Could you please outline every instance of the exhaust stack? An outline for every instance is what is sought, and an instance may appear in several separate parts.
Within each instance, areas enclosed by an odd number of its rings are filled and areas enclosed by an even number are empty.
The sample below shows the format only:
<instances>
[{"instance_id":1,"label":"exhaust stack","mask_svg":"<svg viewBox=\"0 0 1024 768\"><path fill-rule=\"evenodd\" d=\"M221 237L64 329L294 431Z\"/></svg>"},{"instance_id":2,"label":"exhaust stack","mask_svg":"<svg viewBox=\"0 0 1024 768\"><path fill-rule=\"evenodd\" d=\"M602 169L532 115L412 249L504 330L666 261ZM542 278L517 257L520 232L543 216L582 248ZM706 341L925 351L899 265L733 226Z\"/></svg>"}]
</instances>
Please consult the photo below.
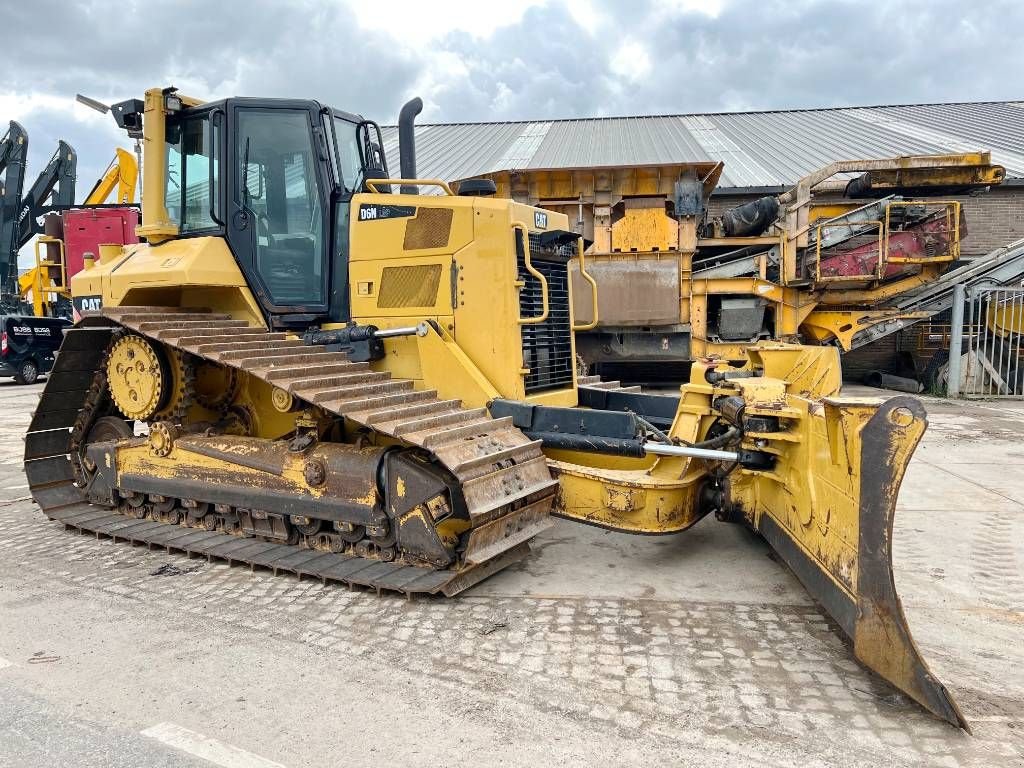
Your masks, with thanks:
<instances>
[{"instance_id":1,"label":"exhaust stack","mask_svg":"<svg viewBox=\"0 0 1024 768\"><path fill-rule=\"evenodd\" d=\"M416 179L416 157L414 127L415 117L422 111L423 103L420 98L416 97L407 102L401 109L398 120L400 167L401 179ZM416 194L418 190L417 186L407 185L402 185L401 194Z\"/></svg>"}]
</instances>

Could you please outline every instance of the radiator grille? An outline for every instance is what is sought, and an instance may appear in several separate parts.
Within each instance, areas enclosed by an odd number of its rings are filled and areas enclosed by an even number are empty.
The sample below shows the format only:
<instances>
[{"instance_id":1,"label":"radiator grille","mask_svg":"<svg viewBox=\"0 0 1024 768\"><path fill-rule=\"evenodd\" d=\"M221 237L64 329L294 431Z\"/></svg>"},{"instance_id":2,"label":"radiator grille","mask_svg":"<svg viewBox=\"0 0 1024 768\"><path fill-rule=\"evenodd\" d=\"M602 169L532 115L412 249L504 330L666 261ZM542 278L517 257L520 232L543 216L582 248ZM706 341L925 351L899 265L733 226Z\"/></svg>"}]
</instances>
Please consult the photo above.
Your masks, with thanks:
<instances>
[{"instance_id":1,"label":"radiator grille","mask_svg":"<svg viewBox=\"0 0 1024 768\"><path fill-rule=\"evenodd\" d=\"M530 234L531 263L546 279L548 284L549 316L543 323L521 325L521 332L524 367L530 369L525 379L525 391L528 394L572 386L574 365L572 353L572 337L569 302L568 258L574 254L572 246L542 247L539 236ZM542 313L542 292L540 282L526 270L521 233L516 231L517 258L519 279L527 283L520 291L520 312L522 317L535 317Z\"/></svg>"},{"instance_id":2,"label":"radiator grille","mask_svg":"<svg viewBox=\"0 0 1024 768\"><path fill-rule=\"evenodd\" d=\"M412 250L436 248L441 248L447 246L449 240L453 215L453 208L442 208L420 207L415 217L407 221L403 245L404 250Z\"/></svg>"},{"instance_id":3,"label":"radiator grille","mask_svg":"<svg viewBox=\"0 0 1024 768\"><path fill-rule=\"evenodd\" d=\"M442 269L442 265L419 265L402 267L385 267L382 273L377 305L380 308L433 307L436 303Z\"/></svg>"}]
</instances>

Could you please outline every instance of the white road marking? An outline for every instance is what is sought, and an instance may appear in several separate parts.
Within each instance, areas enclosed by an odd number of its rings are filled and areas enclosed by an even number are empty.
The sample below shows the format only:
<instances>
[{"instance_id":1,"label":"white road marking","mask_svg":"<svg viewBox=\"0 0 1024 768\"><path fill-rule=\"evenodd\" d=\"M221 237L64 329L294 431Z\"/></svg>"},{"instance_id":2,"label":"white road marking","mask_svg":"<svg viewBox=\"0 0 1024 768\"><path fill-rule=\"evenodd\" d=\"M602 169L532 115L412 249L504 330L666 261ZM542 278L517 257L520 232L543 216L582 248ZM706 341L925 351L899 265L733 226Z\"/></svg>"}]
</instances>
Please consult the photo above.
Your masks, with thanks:
<instances>
[{"instance_id":1,"label":"white road marking","mask_svg":"<svg viewBox=\"0 0 1024 768\"><path fill-rule=\"evenodd\" d=\"M0 657L0 669L2 669L13 666L15 665L11 662L6 660Z\"/></svg>"},{"instance_id":2,"label":"white road marking","mask_svg":"<svg viewBox=\"0 0 1024 768\"><path fill-rule=\"evenodd\" d=\"M29 488L29 484L21 484L15 485L5 486L3 490L20 490Z\"/></svg>"},{"instance_id":3,"label":"white road marking","mask_svg":"<svg viewBox=\"0 0 1024 768\"><path fill-rule=\"evenodd\" d=\"M141 734L225 768L285 768L282 764L268 760L242 749L169 722L163 722L141 731Z\"/></svg>"}]
</instances>

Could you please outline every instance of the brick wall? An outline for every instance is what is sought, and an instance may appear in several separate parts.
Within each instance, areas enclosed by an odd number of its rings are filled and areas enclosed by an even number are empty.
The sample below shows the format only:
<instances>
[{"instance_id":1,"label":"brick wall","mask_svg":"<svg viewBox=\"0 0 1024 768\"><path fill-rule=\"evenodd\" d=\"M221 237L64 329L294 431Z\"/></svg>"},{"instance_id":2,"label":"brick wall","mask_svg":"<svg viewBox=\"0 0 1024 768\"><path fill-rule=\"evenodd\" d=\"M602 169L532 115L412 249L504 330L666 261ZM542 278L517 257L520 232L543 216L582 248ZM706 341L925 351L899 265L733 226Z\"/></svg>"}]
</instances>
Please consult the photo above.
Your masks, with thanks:
<instances>
[{"instance_id":1,"label":"brick wall","mask_svg":"<svg viewBox=\"0 0 1024 768\"><path fill-rule=\"evenodd\" d=\"M953 198L961 201L966 218L968 235L962 242L962 251L965 256L976 256L985 254L1020 238L1024 237L1024 186L1002 186L994 189L986 194Z\"/></svg>"},{"instance_id":2,"label":"brick wall","mask_svg":"<svg viewBox=\"0 0 1024 768\"><path fill-rule=\"evenodd\" d=\"M866 373L873 370L890 371L893 359L899 347L898 336L901 334L897 333L882 338L877 341L841 355L843 377L845 381L856 382L861 381Z\"/></svg>"}]
</instances>

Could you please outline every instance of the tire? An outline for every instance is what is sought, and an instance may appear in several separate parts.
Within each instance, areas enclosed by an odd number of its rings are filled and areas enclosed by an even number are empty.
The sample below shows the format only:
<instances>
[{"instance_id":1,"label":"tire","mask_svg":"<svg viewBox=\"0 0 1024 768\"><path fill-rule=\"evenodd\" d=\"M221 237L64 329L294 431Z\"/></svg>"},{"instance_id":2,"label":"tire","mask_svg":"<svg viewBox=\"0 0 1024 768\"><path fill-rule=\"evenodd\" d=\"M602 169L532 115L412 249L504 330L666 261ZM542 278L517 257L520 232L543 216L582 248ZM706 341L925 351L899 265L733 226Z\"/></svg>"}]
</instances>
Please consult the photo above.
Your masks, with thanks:
<instances>
[{"instance_id":1,"label":"tire","mask_svg":"<svg viewBox=\"0 0 1024 768\"><path fill-rule=\"evenodd\" d=\"M38 367L34 360L29 359L22 362L14 378L17 383L25 385L29 384L33 384L37 381L39 374Z\"/></svg>"}]
</instances>

